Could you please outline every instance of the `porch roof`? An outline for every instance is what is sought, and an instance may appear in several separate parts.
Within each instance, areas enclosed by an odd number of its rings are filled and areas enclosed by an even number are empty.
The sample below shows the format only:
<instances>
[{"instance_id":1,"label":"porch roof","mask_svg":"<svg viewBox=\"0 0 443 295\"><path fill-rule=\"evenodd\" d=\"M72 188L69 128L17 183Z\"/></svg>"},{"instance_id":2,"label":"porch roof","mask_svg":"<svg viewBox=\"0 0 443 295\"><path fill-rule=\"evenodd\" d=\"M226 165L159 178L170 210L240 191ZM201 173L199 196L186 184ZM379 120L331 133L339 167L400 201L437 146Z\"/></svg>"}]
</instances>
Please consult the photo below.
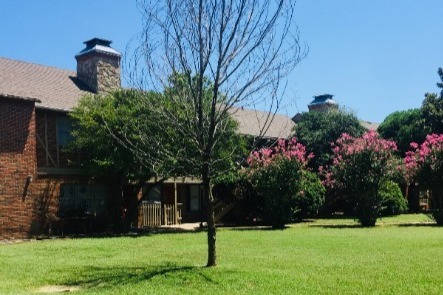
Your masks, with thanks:
<instances>
[{"instance_id":1,"label":"porch roof","mask_svg":"<svg viewBox=\"0 0 443 295\"><path fill-rule=\"evenodd\" d=\"M164 179L164 180L160 177L150 178L152 179L147 180L147 183L154 183L159 182L167 184L179 183L188 184L201 184L202 182L202 180L198 178L194 177L187 177L183 176L185 177L173 177Z\"/></svg>"}]
</instances>

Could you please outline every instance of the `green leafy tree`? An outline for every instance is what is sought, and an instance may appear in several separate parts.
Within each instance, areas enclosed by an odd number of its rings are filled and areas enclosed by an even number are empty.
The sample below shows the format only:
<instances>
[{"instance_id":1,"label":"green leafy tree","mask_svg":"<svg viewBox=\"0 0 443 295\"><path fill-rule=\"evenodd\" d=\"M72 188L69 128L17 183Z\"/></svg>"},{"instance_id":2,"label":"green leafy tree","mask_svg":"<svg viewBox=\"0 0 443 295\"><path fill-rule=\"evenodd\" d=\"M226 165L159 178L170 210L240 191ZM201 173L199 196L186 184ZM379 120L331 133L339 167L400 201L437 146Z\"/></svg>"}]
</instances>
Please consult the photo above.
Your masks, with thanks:
<instances>
[{"instance_id":1,"label":"green leafy tree","mask_svg":"<svg viewBox=\"0 0 443 295\"><path fill-rule=\"evenodd\" d=\"M392 140L397 143L399 153L402 158L409 149L411 142L423 142L429 130L426 126L420 109L410 109L412 110L398 111L388 115L378 128L377 130L382 138Z\"/></svg>"},{"instance_id":2,"label":"green leafy tree","mask_svg":"<svg viewBox=\"0 0 443 295\"><path fill-rule=\"evenodd\" d=\"M314 153L315 156L310 163L310 167L317 171L319 166L324 166L331 163L332 154L331 145L334 142L344 133L357 137L363 134L365 130L360 123L354 114L341 110L322 113L324 112L311 112L303 113L301 120L295 127L295 134L299 141L306 146L308 151Z\"/></svg>"},{"instance_id":3,"label":"green leafy tree","mask_svg":"<svg viewBox=\"0 0 443 295\"><path fill-rule=\"evenodd\" d=\"M169 87L165 89L165 94L132 90L119 90L103 96L90 96L84 97L70 115L74 119L75 127L73 132L74 142L73 148L87 151L87 160L80 163L94 175L112 179L122 185L126 184L130 181L135 184L134 195L144 186L149 179L155 177L161 181L169 176L198 176L199 172L195 165L198 160L198 150L191 136L171 123L170 117L184 124L190 123L186 109L179 108L170 97L183 95L186 91L185 86L182 82L183 75L176 74L170 78L171 83ZM219 160L213 166L220 171L227 172L236 168L234 162L241 154L245 154L244 139L236 134L237 123L227 113L221 120L220 127L223 132L217 133L224 145L218 145L213 151ZM132 201L128 209L128 218L132 218L137 212L138 202ZM207 82L204 89L208 93L212 92L211 85ZM207 109L209 100L205 99L204 102Z\"/></svg>"},{"instance_id":4,"label":"green leafy tree","mask_svg":"<svg viewBox=\"0 0 443 295\"><path fill-rule=\"evenodd\" d=\"M158 128L159 120L147 105L155 105L159 107L167 107L167 102L162 95L152 92L142 92L134 90L119 90L105 95L84 96L70 114L74 124L74 128L72 133L74 140L70 149L83 151L84 156L78 164L94 176L109 181L114 187L113 191L122 189L130 181L136 184L133 191L134 197L130 198L131 202L127 204L126 225L134 218L138 208L135 196L147 180L155 176L166 176L184 171L176 163L174 155L179 152L176 133L166 124L162 124L165 128ZM128 141L136 145L143 150L143 154L133 152L134 146L127 145ZM159 146L158 138L165 138L164 142L170 142L167 146ZM120 199L122 194L115 191L115 199Z\"/></svg>"},{"instance_id":5,"label":"green leafy tree","mask_svg":"<svg viewBox=\"0 0 443 295\"><path fill-rule=\"evenodd\" d=\"M168 174L161 170L165 167L160 165L159 156L153 152L155 143L146 148L150 150L146 152L147 157L132 153L130 149L121 144L129 138L139 139L141 128L148 132L152 139L161 136L166 136L167 132L163 129L158 129L156 124L153 124L155 114L144 107L147 103L155 102L161 106L162 95L151 92L144 93L134 90L120 90L105 95L97 96L84 96L70 114L74 124L72 134L74 138L73 148L87 152L87 159L80 164L96 175L110 176L116 174L127 180L151 177L160 174ZM144 124L140 125L141 120L146 120ZM146 169L147 165L151 168Z\"/></svg>"},{"instance_id":6,"label":"green leafy tree","mask_svg":"<svg viewBox=\"0 0 443 295\"><path fill-rule=\"evenodd\" d=\"M438 68L438 74L440 78L441 82L438 82L437 85L441 90L439 94L435 93L426 93L424 101L423 101L421 109L426 126L429 128L428 133L435 133L439 134L443 133L443 68Z\"/></svg>"},{"instance_id":7,"label":"green leafy tree","mask_svg":"<svg viewBox=\"0 0 443 295\"><path fill-rule=\"evenodd\" d=\"M424 101L423 101L421 109L428 133L443 133L443 97L439 96L434 93L426 93Z\"/></svg>"}]
</instances>

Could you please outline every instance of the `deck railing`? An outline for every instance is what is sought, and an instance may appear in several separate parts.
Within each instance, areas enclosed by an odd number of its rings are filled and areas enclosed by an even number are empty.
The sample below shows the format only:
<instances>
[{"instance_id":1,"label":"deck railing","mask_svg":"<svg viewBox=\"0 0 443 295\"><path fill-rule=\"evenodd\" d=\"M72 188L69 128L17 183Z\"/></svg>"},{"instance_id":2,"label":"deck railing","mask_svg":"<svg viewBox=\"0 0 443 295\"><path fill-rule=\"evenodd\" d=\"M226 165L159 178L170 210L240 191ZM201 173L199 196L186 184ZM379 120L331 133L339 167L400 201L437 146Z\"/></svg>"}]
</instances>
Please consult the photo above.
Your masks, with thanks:
<instances>
[{"instance_id":1,"label":"deck railing","mask_svg":"<svg viewBox=\"0 0 443 295\"><path fill-rule=\"evenodd\" d=\"M181 205L183 204L178 203L176 209L174 204L149 203L147 202L143 202L140 206L140 213L142 217L141 225L143 228L148 227L157 227L163 225L172 225L177 224L181 222Z\"/></svg>"}]
</instances>

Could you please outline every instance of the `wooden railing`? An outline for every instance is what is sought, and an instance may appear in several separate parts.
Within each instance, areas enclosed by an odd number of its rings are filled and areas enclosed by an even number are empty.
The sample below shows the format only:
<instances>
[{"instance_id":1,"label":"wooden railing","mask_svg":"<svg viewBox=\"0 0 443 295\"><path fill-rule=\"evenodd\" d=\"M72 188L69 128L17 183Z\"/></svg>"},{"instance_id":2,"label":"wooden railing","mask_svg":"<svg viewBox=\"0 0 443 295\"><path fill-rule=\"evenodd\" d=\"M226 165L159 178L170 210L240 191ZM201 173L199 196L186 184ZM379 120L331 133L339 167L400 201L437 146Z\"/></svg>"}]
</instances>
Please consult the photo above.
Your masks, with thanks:
<instances>
[{"instance_id":1,"label":"wooden railing","mask_svg":"<svg viewBox=\"0 0 443 295\"><path fill-rule=\"evenodd\" d=\"M161 225L161 204L159 203L152 203L142 202L141 207L142 222L141 226L144 227L156 227Z\"/></svg>"},{"instance_id":2,"label":"wooden railing","mask_svg":"<svg viewBox=\"0 0 443 295\"><path fill-rule=\"evenodd\" d=\"M171 204L151 203L146 202L142 202L140 206L140 213L142 217L141 227L157 227L163 225L172 225L177 224L181 222L181 203L177 203L177 208L176 210L175 205Z\"/></svg>"}]
</instances>

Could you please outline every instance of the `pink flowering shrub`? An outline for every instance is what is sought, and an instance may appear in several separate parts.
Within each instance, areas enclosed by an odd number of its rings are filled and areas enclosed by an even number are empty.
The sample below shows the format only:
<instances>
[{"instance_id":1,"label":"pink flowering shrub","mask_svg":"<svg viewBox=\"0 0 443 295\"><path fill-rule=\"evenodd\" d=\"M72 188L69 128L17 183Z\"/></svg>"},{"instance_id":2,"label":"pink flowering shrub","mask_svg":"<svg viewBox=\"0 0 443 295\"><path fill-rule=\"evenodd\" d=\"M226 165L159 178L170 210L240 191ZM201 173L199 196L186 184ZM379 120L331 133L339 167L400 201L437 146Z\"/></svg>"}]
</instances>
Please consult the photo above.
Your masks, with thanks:
<instances>
[{"instance_id":1,"label":"pink flowering shrub","mask_svg":"<svg viewBox=\"0 0 443 295\"><path fill-rule=\"evenodd\" d=\"M296 141L296 137L289 140L280 139L275 147L269 148L263 148L258 151L252 152L247 160L249 167L248 172L248 176L258 198L264 221L276 228L283 228L286 223L298 220L310 214L316 213L319 207L323 204L325 189L322 185L317 175L307 170L307 164L309 159L313 157L313 154L306 155L306 150L304 146Z\"/></svg>"},{"instance_id":2,"label":"pink flowering shrub","mask_svg":"<svg viewBox=\"0 0 443 295\"><path fill-rule=\"evenodd\" d=\"M347 202L351 203L360 222L364 226L374 226L381 209L382 199L379 193L379 189L384 182L392 178L394 174L398 173L394 153L397 149L395 142L383 139L374 131L369 131L357 138L344 134L332 145L333 151L333 164L329 167L320 167L320 173L324 179L324 185L342 192Z\"/></svg>"},{"instance_id":3,"label":"pink flowering shrub","mask_svg":"<svg viewBox=\"0 0 443 295\"><path fill-rule=\"evenodd\" d=\"M247 159L247 162L250 167L254 169L266 166L274 162L278 159L284 159L298 162L301 166L306 167L308 160L314 156L312 153L306 156L306 148L300 143L298 143L295 137L289 140L283 139L278 139L276 147L269 147L263 148L258 151L253 151Z\"/></svg>"},{"instance_id":4,"label":"pink flowering shrub","mask_svg":"<svg viewBox=\"0 0 443 295\"><path fill-rule=\"evenodd\" d=\"M411 143L412 150L406 153L406 156L404 160L409 182L416 180L421 188L430 189L432 192L432 203L433 215L439 225L443 225L443 142L443 134L431 134L426 136L425 140L420 146L416 143Z\"/></svg>"}]
</instances>

